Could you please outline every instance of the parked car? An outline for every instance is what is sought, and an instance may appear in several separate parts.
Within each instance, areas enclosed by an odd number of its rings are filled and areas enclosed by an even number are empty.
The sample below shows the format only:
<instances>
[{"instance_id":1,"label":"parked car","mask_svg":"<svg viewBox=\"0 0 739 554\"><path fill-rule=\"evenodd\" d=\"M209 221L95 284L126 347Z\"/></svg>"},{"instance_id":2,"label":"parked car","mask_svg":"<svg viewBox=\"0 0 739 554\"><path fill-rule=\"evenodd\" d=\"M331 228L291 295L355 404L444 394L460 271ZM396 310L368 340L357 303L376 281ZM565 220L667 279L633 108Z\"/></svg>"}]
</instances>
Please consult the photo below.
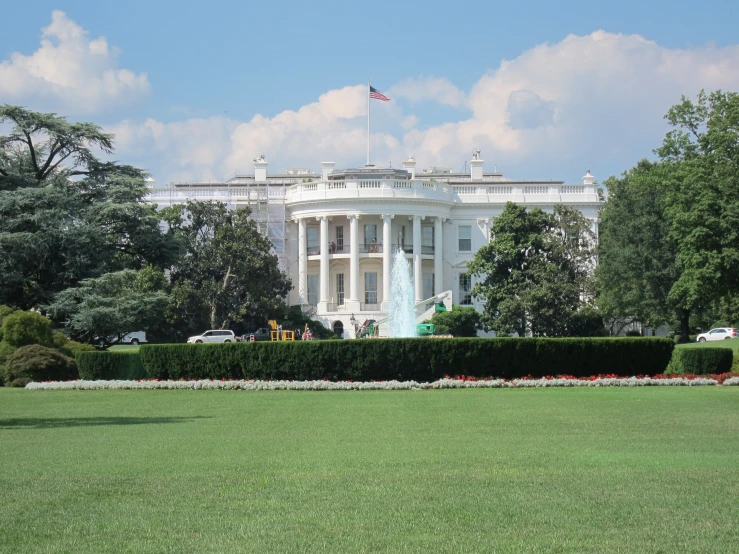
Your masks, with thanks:
<instances>
[{"instance_id":1,"label":"parked car","mask_svg":"<svg viewBox=\"0 0 739 554\"><path fill-rule=\"evenodd\" d=\"M236 337L233 331L229 330L208 330L200 335L189 337L186 343L225 343L236 342Z\"/></svg>"},{"instance_id":2,"label":"parked car","mask_svg":"<svg viewBox=\"0 0 739 554\"><path fill-rule=\"evenodd\" d=\"M103 337L97 336L93 339L92 343L102 347L107 344L111 344L115 345L122 344L136 345L148 343L146 332L141 331L139 332L132 332L120 337L116 341L114 337L107 340Z\"/></svg>"},{"instance_id":3,"label":"parked car","mask_svg":"<svg viewBox=\"0 0 739 554\"><path fill-rule=\"evenodd\" d=\"M270 341L270 328L260 328L250 333L246 333L242 338L243 341L251 341L250 336L253 335L254 337L254 341Z\"/></svg>"},{"instance_id":4,"label":"parked car","mask_svg":"<svg viewBox=\"0 0 739 554\"><path fill-rule=\"evenodd\" d=\"M697 335L697 342L703 342L710 341L723 340L735 338L738 336L738 332L736 328L716 328L704 333Z\"/></svg>"}]
</instances>

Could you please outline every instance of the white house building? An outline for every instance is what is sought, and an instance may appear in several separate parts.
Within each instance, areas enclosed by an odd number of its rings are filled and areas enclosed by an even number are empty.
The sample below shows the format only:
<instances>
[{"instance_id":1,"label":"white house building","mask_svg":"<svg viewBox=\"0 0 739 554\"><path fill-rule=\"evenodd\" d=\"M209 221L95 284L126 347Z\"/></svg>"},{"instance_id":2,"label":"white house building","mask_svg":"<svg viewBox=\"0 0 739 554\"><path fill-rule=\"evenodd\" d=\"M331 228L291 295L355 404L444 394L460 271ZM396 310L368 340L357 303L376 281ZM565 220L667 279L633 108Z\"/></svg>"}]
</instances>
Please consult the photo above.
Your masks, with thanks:
<instances>
[{"instance_id":1,"label":"white house building","mask_svg":"<svg viewBox=\"0 0 739 554\"><path fill-rule=\"evenodd\" d=\"M466 268L477 250L490 240L491 223L509 201L550 211L556 203L575 206L592 221L596 237L601 202L593 176L588 171L579 184L565 184L561 181L514 181L497 172L485 173L479 151L472 156L469 172L455 173L449 168L433 168L417 171L415 159L410 158L398 169L367 166L354 169L335 169L335 162L323 162L321 174L304 169L290 169L282 174L267 174L268 164L263 155L254 160L254 176L234 174L216 183L177 183L165 188L152 188L149 199L161 206L183 203L186 199L223 201L233 207L250 206L261 230L269 236L282 265L295 285L288 298L290 305L299 304L312 311L312 316L345 336L352 336L355 322L385 318L389 296L391 260L397 250L402 249L411 265L417 302L451 289L453 303L480 307L470 295L472 283Z\"/></svg>"}]
</instances>

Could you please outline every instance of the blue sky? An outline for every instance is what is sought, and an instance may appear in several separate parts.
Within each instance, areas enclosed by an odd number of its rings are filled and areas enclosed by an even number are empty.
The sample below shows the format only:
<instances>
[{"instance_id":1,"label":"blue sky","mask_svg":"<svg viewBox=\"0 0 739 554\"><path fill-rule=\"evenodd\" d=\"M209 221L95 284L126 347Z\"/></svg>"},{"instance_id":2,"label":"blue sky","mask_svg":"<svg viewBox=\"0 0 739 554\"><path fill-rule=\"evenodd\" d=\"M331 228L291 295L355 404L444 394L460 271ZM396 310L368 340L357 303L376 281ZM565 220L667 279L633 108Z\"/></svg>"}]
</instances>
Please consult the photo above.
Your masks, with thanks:
<instances>
[{"instance_id":1,"label":"blue sky","mask_svg":"<svg viewBox=\"0 0 739 554\"><path fill-rule=\"evenodd\" d=\"M641 2L478 3L422 2L204 3L135 2L51 2L15 3L2 9L6 23L0 36L0 101L98 122L118 135L117 159L147 168L160 181L216 178L235 170L251 171L251 158L264 152L274 173L288 166L308 166L318 171L321 161L330 159L340 166L363 164L366 116L361 84L370 76L374 85L394 99L389 103L373 102L373 147L376 163L397 165L407 155L414 155L420 166L447 165L459 170L473 149L481 148L488 170L494 165L513 178L578 180L588 168L600 179L628 168L658 145L666 129L661 116L683 94L693 95L701 88L739 90L739 9L734 2Z\"/></svg>"}]
</instances>

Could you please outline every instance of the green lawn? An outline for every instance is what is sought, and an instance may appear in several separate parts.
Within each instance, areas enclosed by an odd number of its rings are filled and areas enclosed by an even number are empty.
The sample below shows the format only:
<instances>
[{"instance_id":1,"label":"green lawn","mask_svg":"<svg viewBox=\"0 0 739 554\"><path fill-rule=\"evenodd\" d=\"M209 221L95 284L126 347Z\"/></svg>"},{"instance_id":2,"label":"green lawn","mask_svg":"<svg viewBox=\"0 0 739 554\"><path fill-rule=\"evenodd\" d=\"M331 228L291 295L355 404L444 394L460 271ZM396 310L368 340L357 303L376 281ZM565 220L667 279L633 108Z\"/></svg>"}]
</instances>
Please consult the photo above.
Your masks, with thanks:
<instances>
[{"instance_id":1,"label":"green lawn","mask_svg":"<svg viewBox=\"0 0 739 554\"><path fill-rule=\"evenodd\" d=\"M109 351L118 352L138 352L140 347L139 345L114 345L109 347Z\"/></svg>"},{"instance_id":2,"label":"green lawn","mask_svg":"<svg viewBox=\"0 0 739 554\"><path fill-rule=\"evenodd\" d=\"M739 387L698 387L694 388L485 390L378 392L100 391L35 392L0 388L0 551L9 552L554 552L736 552L739 539L737 521L739 490Z\"/></svg>"},{"instance_id":3,"label":"green lawn","mask_svg":"<svg viewBox=\"0 0 739 554\"><path fill-rule=\"evenodd\" d=\"M732 339L717 341L708 341L700 343L698 342L694 342L676 345L676 348L694 348L717 347L728 347L732 348L735 354L736 354L739 349L739 338L734 338L736 339Z\"/></svg>"}]
</instances>

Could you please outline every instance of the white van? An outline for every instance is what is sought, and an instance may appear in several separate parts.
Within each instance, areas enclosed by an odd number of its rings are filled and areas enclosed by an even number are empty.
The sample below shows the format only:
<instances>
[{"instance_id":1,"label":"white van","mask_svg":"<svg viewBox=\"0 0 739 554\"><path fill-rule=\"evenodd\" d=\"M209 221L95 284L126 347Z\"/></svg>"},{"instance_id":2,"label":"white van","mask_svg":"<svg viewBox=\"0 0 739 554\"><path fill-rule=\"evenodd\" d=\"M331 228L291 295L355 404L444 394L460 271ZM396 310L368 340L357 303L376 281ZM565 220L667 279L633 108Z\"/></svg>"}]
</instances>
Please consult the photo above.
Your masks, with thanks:
<instances>
[{"instance_id":1,"label":"white van","mask_svg":"<svg viewBox=\"0 0 739 554\"><path fill-rule=\"evenodd\" d=\"M236 338L234 332L230 330L208 330L200 335L191 337L188 338L187 343L227 343L236 342Z\"/></svg>"},{"instance_id":2,"label":"white van","mask_svg":"<svg viewBox=\"0 0 739 554\"><path fill-rule=\"evenodd\" d=\"M121 338L119 344L127 344L136 345L148 343L145 331L144 333L143 331L140 332L133 332L126 335Z\"/></svg>"}]
</instances>

